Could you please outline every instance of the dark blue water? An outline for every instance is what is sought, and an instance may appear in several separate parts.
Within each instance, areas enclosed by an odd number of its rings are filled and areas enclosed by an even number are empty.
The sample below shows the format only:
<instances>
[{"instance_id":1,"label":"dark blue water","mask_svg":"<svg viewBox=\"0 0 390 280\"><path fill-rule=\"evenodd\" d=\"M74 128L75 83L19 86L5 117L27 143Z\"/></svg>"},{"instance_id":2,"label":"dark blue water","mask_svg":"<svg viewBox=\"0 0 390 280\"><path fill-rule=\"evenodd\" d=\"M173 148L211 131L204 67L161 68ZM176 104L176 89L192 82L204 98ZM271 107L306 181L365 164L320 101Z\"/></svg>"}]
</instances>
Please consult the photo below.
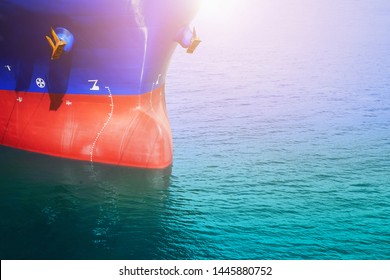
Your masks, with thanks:
<instances>
[{"instance_id":1,"label":"dark blue water","mask_svg":"<svg viewBox=\"0 0 390 280\"><path fill-rule=\"evenodd\" d=\"M386 1L359 1L345 0L330 4L326 1L249 1L239 6L232 0L213 21L205 11L197 19L198 30L204 40L194 56L189 56L178 48L171 64L167 87L167 102L174 138L174 163L170 171L143 171L62 160L0 148L0 258L5 259L390 259L390 4Z\"/></svg>"}]
</instances>

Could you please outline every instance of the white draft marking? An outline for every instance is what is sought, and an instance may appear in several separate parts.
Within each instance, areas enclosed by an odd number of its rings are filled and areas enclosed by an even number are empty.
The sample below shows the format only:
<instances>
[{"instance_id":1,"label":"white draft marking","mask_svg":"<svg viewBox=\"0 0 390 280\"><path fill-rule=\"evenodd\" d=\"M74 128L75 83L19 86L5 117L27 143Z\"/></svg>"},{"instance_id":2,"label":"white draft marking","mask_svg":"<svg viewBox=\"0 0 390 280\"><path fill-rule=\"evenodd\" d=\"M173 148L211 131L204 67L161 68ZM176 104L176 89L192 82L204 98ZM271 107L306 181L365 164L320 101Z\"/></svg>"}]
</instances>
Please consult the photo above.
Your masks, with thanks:
<instances>
[{"instance_id":1,"label":"white draft marking","mask_svg":"<svg viewBox=\"0 0 390 280\"><path fill-rule=\"evenodd\" d=\"M16 100L20 103L24 100L23 99L22 97L18 97Z\"/></svg>"},{"instance_id":2,"label":"white draft marking","mask_svg":"<svg viewBox=\"0 0 390 280\"><path fill-rule=\"evenodd\" d=\"M97 85L98 81L99 80L88 80L88 82L93 83L94 83L92 87L89 89L92 91L96 91L100 90L100 87Z\"/></svg>"},{"instance_id":3,"label":"white draft marking","mask_svg":"<svg viewBox=\"0 0 390 280\"><path fill-rule=\"evenodd\" d=\"M36 85L40 88L44 88L46 84L45 83L44 79L40 78L37 78L36 81Z\"/></svg>"},{"instance_id":4,"label":"white draft marking","mask_svg":"<svg viewBox=\"0 0 390 280\"><path fill-rule=\"evenodd\" d=\"M110 109L111 107L109 114L108 112L108 117L106 121L103 125L103 126L97 134L91 147L90 152L90 162L93 163L94 152L96 144L98 141L101 135L111 120L114 110L114 106L113 97L110 89L108 86L104 87L108 90L109 94L108 96L110 100L110 105L109 103Z\"/></svg>"},{"instance_id":5,"label":"white draft marking","mask_svg":"<svg viewBox=\"0 0 390 280\"><path fill-rule=\"evenodd\" d=\"M8 65L3 66L9 70L7 71L11 71L11 67L12 66Z\"/></svg>"},{"instance_id":6,"label":"white draft marking","mask_svg":"<svg viewBox=\"0 0 390 280\"><path fill-rule=\"evenodd\" d=\"M72 102L68 100L67 99L66 104L67 106L71 106L72 104Z\"/></svg>"}]
</instances>

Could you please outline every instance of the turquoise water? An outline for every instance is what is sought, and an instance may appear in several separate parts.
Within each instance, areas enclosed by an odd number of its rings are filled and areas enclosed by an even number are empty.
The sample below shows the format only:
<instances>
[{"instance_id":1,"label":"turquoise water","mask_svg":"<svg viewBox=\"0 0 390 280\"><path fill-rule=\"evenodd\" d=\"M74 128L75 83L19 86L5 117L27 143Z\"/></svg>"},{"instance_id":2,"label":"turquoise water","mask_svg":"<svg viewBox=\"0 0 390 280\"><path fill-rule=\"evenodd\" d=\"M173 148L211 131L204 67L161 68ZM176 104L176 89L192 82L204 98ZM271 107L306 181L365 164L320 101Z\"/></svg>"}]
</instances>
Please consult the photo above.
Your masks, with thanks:
<instances>
[{"instance_id":1,"label":"turquoise water","mask_svg":"<svg viewBox=\"0 0 390 280\"><path fill-rule=\"evenodd\" d=\"M188 56L179 48L171 63L167 87L167 103L174 139L174 163L171 170L156 172L109 167L46 157L0 147L0 259L390 259L390 28L390 4L385 1L339 1L333 4L300 0L293 3L261 1L262 7L249 0L234 12L229 24L221 18L209 23L205 11L196 21L203 41L195 56Z\"/></svg>"}]
</instances>

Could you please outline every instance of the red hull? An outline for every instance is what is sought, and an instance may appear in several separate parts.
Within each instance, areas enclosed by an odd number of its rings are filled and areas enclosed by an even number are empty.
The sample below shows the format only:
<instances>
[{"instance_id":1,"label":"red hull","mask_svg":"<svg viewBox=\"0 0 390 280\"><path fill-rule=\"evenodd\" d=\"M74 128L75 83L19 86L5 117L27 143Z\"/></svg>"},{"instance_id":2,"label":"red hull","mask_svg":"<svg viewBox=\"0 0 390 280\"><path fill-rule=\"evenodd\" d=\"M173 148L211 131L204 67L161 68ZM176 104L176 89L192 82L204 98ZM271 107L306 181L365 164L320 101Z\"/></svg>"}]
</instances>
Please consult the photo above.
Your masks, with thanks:
<instances>
[{"instance_id":1,"label":"red hull","mask_svg":"<svg viewBox=\"0 0 390 280\"><path fill-rule=\"evenodd\" d=\"M164 86L141 95L112 95L107 87L107 95L93 95L67 94L63 96L56 94L21 92L0 90L0 144L16 148L49 155L80 160L126 166L145 168L164 168L170 166L172 162L172 136L165 104L165 95Z\"/></svg>"}]
</instances>

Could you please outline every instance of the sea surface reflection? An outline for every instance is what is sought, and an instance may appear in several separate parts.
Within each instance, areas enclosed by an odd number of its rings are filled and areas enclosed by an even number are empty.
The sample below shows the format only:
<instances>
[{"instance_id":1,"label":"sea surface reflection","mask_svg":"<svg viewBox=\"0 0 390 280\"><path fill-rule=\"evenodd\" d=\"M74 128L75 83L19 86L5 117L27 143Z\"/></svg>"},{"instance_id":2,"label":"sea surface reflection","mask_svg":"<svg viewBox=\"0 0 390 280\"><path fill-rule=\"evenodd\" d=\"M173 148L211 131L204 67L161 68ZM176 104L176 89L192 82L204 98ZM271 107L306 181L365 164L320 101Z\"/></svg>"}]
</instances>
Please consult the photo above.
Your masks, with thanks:
<instances>
[{"instance_id":1,"label":"sea surface reflection","mask_svg":"<svg viewBox=\"0 0 390 280\"><path fill-rule=\"evenodd\" d=\"M0 229L0 259L119 259L124 258L149 259L157 256L161 242L161 237L164 233L159 220L164 210L169 191L171 169L162 170L143 170L94 164L45 156L1 147L0 167L2 171L0 179Z\"/></svg>"}]
</instances>

